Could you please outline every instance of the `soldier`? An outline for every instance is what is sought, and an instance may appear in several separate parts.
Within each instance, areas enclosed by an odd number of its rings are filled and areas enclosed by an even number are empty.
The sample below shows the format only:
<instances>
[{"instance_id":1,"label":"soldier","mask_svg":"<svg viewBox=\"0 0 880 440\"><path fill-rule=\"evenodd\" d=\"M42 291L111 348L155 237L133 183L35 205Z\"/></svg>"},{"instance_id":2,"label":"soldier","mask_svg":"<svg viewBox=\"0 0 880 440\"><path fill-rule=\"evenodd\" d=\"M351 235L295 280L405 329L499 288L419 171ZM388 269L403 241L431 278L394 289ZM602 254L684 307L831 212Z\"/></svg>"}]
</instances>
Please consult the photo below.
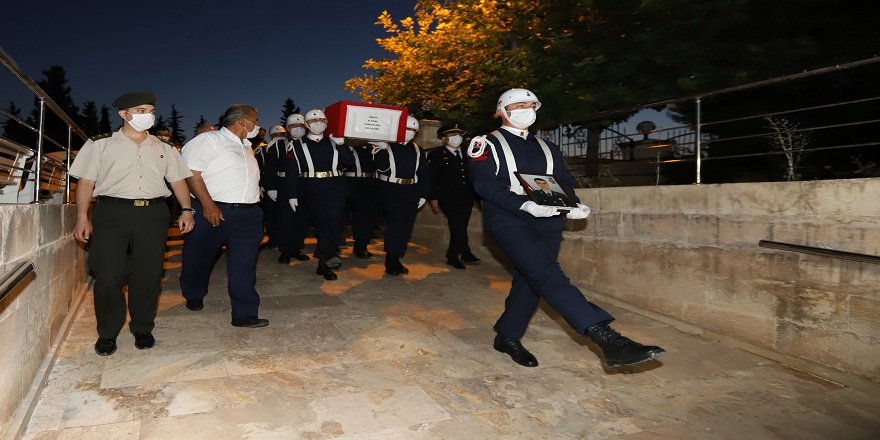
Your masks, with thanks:
<instances>
[{"instance_id":1,"label":"soldier","mask_svg":"<svg viewBox=\"0 0 880 440\"><path fill-rule=\"evenodd\" d=\"M405 144L377 142L374 151L374 161L380 183L380 197L386 221L384 240L386 253L385 272L390 275L397 276L410 272L399 260L404 257L418 209L424 205L429 191L429 174L424 151L412 141L419 129L419 121L412 116L408 116L405 135Z\"/></svg>"},{"instance_id":2,"label":"soldier","mask_svg":"<svg viewBox=\"0 0 880 440\"><path fill-rule=\"evenodd\" d=\"M430 185L429 205L436 214L443 213L447 217L450 239L446 254L446 264L458 269L465 269L465 264L479 264L481 260L471 253L467 230L475 199L473 188L467 173L467 159L463 156L460 148L463 132L458 123L448 123L439 128L438 135L443 141L443 146L430 152L427 157L430 165Z\"/></svg>"},{"instance_id":3,"label":"soldier","mask_svg":"<svg viewBox=\"0 0 880 440\"><path fill-rule=\"evenodd\" d=\"M90 243L88 264L95 276L94 303L98 335L94 348L98 355L109 356L117 350L116 339L126 319L126 300L121 288L128 283L128 311L131 317L129 328L134 335L136 349L149 349L156 343L152 333L161 286L162 266L170 216L164 199L171 194L165 182L169 183L176 198L183 208L177 225L184 234L190 232L195 224L186 179L192 175L177 151L170 145L161 141L147 132L154 122L156 96L152 93L135 92L122 95L113 102L124 124L119 131L98 136L85 143L71 166L69 174L79 178L76 194L77 218L73 233L76 239L84 243ZM98 196L90 221L88 213L92 196Z\"/></svg>"},{"instance_id":4,"label":"soldier","mask_svg":"<svg viewBox=\"0 0 880 440\"><path fill-rule=\"evenodd\" d=\"M590 210L574 196L574 181L565 168L565 163L558 147L529 133L528 129L536 119L536 112L542 105L530 90L515 88L502 93L497 103L496 114L502 118L502 127L487 136L474 138L467 153L472 158L469 169L475 189L482 202L485 229L516 268L511 288L505 303L505 309L493 328L497 333L494 343L494 349L509 355L517 364L529 367L538 366L538 360L522 346L520 341L542 297L579 334L586 335L600 347L606 366L617 367L645 362L660 356L665 352L661 347L642 345L621 335L608 325L614 318L600 307L586 300L580 290L571 283L562 270L557 258L562 238L563 222L556 207L539 205L528 199L514 172L556 175L559 184L577 204L577 208L568 211L567 218L587 218Z\"/></svg>"},{"instance_id":5,"label":"soldier","mask_svg":"<svg viewBox=\"0 0 880 440\"><path fill-rule=\"evenodd\" d=\"M319 261L316 273L326 280L336 280L337 276L328 265L328 260L337 258L337 239L343 225L344 209L347 196L347 186L341 170L354 166L354 160L351 152L347 147L340 145L343 139L332 140L323 134L327 127L327 120L322 109L312 109L304 114L305 126L309 133L294 145L294 152L299 169L299 180L289 179L289 195L297 196L287 199L293 211L309 216L314 221L317 243L315 254Z\"/></svg>"},{"instance_id":6,"label":"soldier","mask_svg":"<svg viewBox=\"0 0 880 440\"><path fill-rule=\"evenodd\" d=\"M261 198L260 204L264 212L264 226L268 237L266 247L271 248L278 244L281 235L280 228L280 208L277 202L280 175L278 171L282 160L282 156L286 151L286 139L287 133L284 127L276 124L269 129L269 142L255 149L255 156L260 166L260 190L266 196Z\"/></svg>"},{"instance_id":7,"label":"soldier","mask_svg":"<svg viewBox=\"0 0 880 440\"><path fill-rule=\"evenodd\" d=\"M278 171L279 185L279 200L286 202L279 205L280 218L279 227L281 239L279 245L280 254L277 262L288 265L293 257L300 261L306 261L310 259L303 251L305 237L309 224L306 212L302 209L295 211L287 201L299 198L299 194L290 193L297 187L296 183L299 173L295 146L301 147L301 139L306 133L303 114L291 114L286 118L288 136L287 149L283 152Z\"/></svg>"},{"instance_id":8,"label":"soldier","mask_svg":"<svg viewBox=\"0 0 880 440\"><path fill-rule=\"evenodd\" d=\"M349 185L349 195L348 206L351 213L352 234L354 241L353 254L359 258L369 259L374 255L366 248L373 238L373 230L377 226L380 210L379 186L369 145L355 147L349 146L355 161L353 168L347 170L344 174Z\"/></svg>"}]
</instances>

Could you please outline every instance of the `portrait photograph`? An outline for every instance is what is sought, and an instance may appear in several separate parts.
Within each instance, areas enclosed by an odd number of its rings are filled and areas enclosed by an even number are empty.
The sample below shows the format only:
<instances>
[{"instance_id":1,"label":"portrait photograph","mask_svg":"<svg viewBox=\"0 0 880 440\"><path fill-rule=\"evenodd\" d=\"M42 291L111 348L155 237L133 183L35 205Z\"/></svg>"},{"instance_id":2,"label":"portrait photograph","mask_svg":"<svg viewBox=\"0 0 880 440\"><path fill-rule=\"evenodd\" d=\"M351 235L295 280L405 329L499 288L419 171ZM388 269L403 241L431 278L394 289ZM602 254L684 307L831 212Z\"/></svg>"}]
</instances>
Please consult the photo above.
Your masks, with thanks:
<instances>
[{"instance_id":1,"label":"portrait photograph","mask_svg":"<svg viewBox=\"0 0 880 440\"><path fill-rule=\"evenodd\" d=\"M564 208L572 208L577 206L575 202L568 196L559 184L555 176L548 174L536 174L516 172L515 173L530 199L540 205Z\"/></svg>"}]
</instances>

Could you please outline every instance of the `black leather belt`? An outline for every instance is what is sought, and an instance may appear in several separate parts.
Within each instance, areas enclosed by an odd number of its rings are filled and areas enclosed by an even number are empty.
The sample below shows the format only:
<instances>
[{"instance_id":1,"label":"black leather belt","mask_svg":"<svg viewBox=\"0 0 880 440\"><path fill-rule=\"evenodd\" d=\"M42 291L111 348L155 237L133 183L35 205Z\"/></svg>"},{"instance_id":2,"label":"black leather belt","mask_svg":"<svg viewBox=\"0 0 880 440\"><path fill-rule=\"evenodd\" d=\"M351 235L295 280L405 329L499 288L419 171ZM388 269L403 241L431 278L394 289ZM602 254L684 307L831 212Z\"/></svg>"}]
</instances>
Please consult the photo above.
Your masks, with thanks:
<instances>
[{"instance_id":1,"label":"black leather belt","mask_svg":"<svg viewBox=\"0 0 880 440\"><path fill-rule=\"evenodd\" d=\"M214 203L219 206L223 206L228 207L233 209L242 208L246 208L255 207L259 204L255 203L235 203L223 202L215 201Z\"/></svg>"},{"instance_id":2,"label":"black leather belt","mask_svg":"<svg viewBox=\"0 0 880 440\"><path fill-rule=\"evenodd\" d=\"M164 201L165 197L160 197L148 199L133 199L121 198L106 196L98 196L98 201L103 203L107 203L127 205L139 207L143 207L148 206L152 203Z\"/></svg>"}]
</instances>

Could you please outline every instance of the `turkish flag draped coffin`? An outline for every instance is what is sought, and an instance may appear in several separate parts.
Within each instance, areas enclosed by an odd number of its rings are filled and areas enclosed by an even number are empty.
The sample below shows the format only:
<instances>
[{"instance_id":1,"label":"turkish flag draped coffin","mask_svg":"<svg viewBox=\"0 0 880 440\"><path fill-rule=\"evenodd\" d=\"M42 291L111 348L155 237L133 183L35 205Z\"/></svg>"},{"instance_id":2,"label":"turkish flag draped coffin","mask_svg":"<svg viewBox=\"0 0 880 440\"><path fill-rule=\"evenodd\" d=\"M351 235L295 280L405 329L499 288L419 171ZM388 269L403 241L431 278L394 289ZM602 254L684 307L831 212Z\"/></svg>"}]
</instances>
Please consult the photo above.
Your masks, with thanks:
<instances>
[{"instance_id":1,"label":"turkish flag draped coffin","mask_svg":"<svg viewBox=\"0 0 880 440\"><path fill-rule=\"evenodd\" d=\"M328 121L327 131L331 136L373 141L396 142L403 142L405 138L406 123L408 115L407 108L347 101L339 101L327 107L324 111Z\"/></svg>"}]
</instances>

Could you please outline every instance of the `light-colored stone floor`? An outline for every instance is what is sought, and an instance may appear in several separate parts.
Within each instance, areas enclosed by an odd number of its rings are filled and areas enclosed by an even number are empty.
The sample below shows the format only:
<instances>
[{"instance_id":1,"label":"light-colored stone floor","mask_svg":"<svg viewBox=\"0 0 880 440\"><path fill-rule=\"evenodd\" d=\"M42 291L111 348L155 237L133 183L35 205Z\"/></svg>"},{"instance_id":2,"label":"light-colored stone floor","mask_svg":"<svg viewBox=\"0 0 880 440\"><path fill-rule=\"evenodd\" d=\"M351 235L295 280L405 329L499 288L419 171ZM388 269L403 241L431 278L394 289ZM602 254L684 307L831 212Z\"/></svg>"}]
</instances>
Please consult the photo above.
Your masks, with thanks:
<instances>
[{"instance_id":1,"label":"light-colored stone floor","mask_svg":"<svg viewBox=\"0 0 880 440\"><path fill-rule=\"evenodd\" d=\"M155 331L158 342L153 350L137 351L127 330L119 336L119 352L109 357L97 357L92 347L96 337L91 297L87 298L65 342L23 436L27 439L509 439L880 439L880 398L799 372L751 354L680 331L636 314L609 307L618 319L616 328L637 340L665 347L669 353L658 362L622 372L604 370L586 338L572 335L559 319L540 310L523 342L540 360L539 368L522 368L491 348L493 323L502 307L510 278L500 266L491 263L456 271L443 264L442 254L415 244L404 262L412 272L401 278L384 276L380 246L370 247L377 255L369 261L345 257L339 280L331 283L314 274L315 261L284 266L276 264L277 250L263 250L258 266L258 289L262 297L261 315L272 322L264 329L231 328L223 258L216 268L204 311L188 312L180 296L175 265L169 265Z\"/></svg>"}]
</instances>

